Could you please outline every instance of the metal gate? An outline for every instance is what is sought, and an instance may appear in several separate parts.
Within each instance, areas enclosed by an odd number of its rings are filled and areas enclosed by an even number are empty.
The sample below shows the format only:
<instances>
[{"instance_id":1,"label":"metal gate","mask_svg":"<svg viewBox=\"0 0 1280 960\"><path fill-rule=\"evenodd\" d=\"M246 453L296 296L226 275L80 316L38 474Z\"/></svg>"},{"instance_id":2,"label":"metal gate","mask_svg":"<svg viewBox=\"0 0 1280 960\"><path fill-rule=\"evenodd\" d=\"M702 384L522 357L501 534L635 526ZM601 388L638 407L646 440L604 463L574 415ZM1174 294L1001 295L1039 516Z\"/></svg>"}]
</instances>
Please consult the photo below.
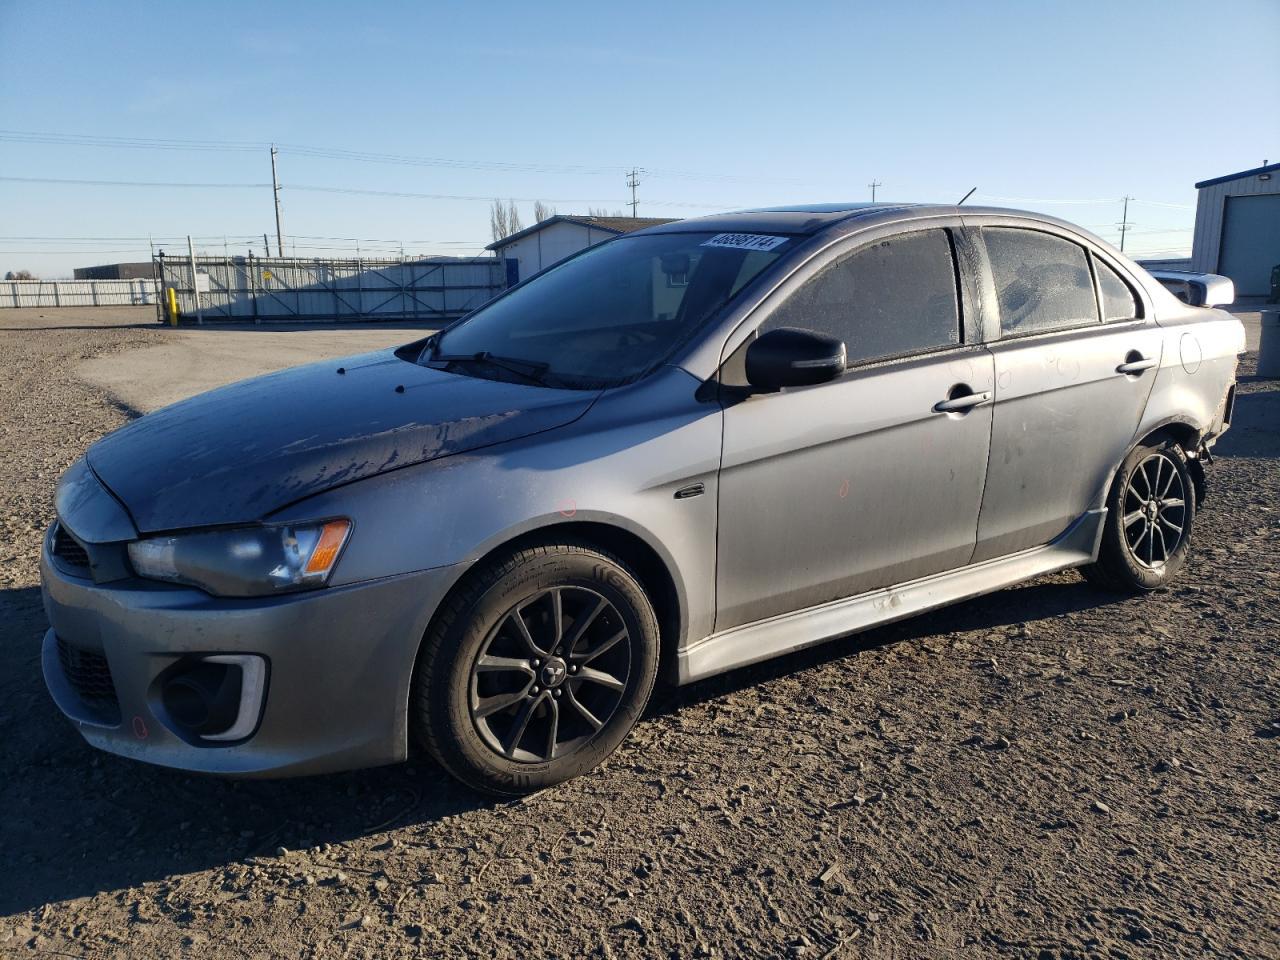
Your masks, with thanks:
<instances>
[{"instance_id":1,"label":"metal gate","mask_svg":"<svg viewBox=\"0 0 1280 960\"><path fill-rule=\"evenodd\" d=\"M502 260L490 257L407 260L332 260L244 257L179 257L159 255L154 260L155 277L162 292L158 309L163 314L170 289L174 289L182 319L265 322L394 320L443 323L468 313L505 289L505 269Z\"/></svg>"}]
</instances>

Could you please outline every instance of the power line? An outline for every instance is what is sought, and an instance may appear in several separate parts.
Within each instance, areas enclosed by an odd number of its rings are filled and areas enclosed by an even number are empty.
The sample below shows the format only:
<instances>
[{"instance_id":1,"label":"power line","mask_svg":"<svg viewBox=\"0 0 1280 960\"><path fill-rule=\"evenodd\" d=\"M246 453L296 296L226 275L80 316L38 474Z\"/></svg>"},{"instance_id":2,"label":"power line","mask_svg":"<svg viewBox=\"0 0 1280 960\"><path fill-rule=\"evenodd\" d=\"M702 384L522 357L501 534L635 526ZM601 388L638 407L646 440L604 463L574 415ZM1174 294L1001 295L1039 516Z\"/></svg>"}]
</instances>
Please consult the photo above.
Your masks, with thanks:
<instances>
[{"instance_id":1,"label":"power line","mask_svg":"<svg viewBox=\"0 0 1280 960\"><path fill-rule=\"evenodd\" d=\"M190 151L249 151L258 149L263 145L252 141L178 140L159 138L127 138L123 137L0 130L0 140L11 142L44 144L145 149L166 149Z\"/></svg>"},{"instance_id":2,"label":"power line","mask_svg":"<svg viewBox=\"0 0 1280 960\"><path fill-rule=\"evenodd\" d=\"M1029 203L1051 205L1081 205L1118 203L1123 198L1072 199L1055 199L1033 198L1000 196L987 194L978 194L986 199L1012 203Z\"/></svg>"},{"instance_id":3,"label":"power line","mask_svg":"<svg viewBox=\"0 0 1280 960\"><path fill-rule=\"evenodd\" d=\"M145 236L101 237L35 236L0 236L0 243L13 242L126 242L133 241L158 243L185 240L186 235L152 235ZM285 240L333 240L351 243L388 244L429 244L482 245L489 241L475 240L455 240L420 239L408 240L381 238L337 237L313 235L284 235ZM260 239L261 234L215 234L211 235L192 235L194 240L204 243L219 243L226 241L240 243Z\"/></svg>"},{"instance_id":4,"label":"power line","mask_svg":"<svg viewBox=\"0 0 1280 960\"><path fill-rule=\"evenodd\" d=\"M280 152L302 157L376 163L461 168L459 169L574 175L613 175L630 172L622 165L590 165L466 159L358 151L298 144L276 143L275 147ZM29 131L0 130L0 141L71 146L164 150L230 152L251 152L273 145L268 141L236 140L202 140L171 138L145 138ZM710 182L765 182L804 185L813 183L801 179L724 174L674 169L646 168L645 176L669 179L700 180ZM1087 199L1052 199L982 195L987 199L1004 202L1056 205L1084 205L1122 202L1122 197ZM1131 202L1175 209L1194 210L1195 205L1131 198Z\"/></svg>"},{"instance_id":5,"label":"power line","mask_svg":"<svg viewBox=\"0 0 1280 960\"><path fill-rule=\"evenodd\" d=\"M307 185L285 184L283 189L288 190L419 199L438 199L480 201L489 202L492 198L488 196L436 194L398 191L389 191ZM646 202L656 206L719 210L720 209L734 209L728 206L715 206L703 203L672 201L650 201ZM580 203L576 200L539 197L514 197L509 199L519 202L534 202L541 200L548 203L567 204Z\"/></svg>"},{"instance_id":6,"label":"power line","mask_svg":"<svg viewBox=\"0 0 1280 960\"><path fill-rule=\"evenodd\" d=\"M509 172L573 175L614 175L627 169L622 165L589 165L534 162L481 160L371 152L283 143L275 143L277 150L301 157L349 161ZM249 152L273 145L265 141L186 140L171 138L138 138L25 131L0 130L0 141L49 145L205 152ZM797 185L804 182L796 178L760 177L670 169L647 171L652 175L669 179L701 180L713 182L771 182Z\"/></svg>"},{"instance_id":7,"label":"power line","mask_svg":"<svg viewBox=\"0 0 1280 960\"><path fill-rule=\"evenodd\" d=\"M67 185L112 186L140 188L181 188L265 189L274 187L274 183L203 183L160 181L131 181L0 176L0 181ZM489 202L492 197L476 195L461 195L377 190L285 183L279 189L286 190L417 199L478 201ZM673 201L647 201L656 206L717 210L734 208L701 203ZM516 197L511 199L521 202L534 202L539 201L568 204L583 202L578 200L537 197Z\"/></svg>"},{"instance_id":8,"label":"power line","mask_svg":"<svg viewBox=\"0 0 1280 960\"><path fill-rule=\"evenodd\" d=\"M1056 199L1013 197L1001 196L986 194L980 194L983 198L1003 202L1044 204L1048 205L1095 205L1121 203L1127 198L1123 197L1086 199ZM1182 204L1128 197L1129 202L1176 209L1195 210L1195 205Z\"/></svg>"},{"instance_id":9,"label":"power line","mask_svg":"<svg viewBox=\"0 0 1280 960\"><path fill-rule=\"evenodd\" d=\"M0 176L0 181L73 185L177 188L196 188L259 189L273 186L269 183L220 183L198 182L132 181L29 177Z\"/></svg>"},{"instance_id":10,"label":"power line","mask_svg":"<svg viewBox=\"0 0 1280 960\"><path fill-rule=\"evenodd\" d=\"M1196 210L1196 205L1192 204L1182 204L1159 201L1147 200L1136 198L1130 198L1130 202L1141 204L1177 209L1192 210Z\"/></svg>"}]
</instances>

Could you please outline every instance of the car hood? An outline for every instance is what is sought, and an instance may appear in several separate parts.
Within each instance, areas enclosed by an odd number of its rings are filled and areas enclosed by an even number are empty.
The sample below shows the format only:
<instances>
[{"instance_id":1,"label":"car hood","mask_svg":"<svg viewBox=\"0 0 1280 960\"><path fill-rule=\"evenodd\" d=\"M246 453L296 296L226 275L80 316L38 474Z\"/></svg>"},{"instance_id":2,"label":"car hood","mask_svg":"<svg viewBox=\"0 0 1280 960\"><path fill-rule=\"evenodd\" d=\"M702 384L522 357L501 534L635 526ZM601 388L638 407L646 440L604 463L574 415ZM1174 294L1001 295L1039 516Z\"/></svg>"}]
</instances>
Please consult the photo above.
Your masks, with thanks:
<instances>
[{"instance_id":1,"label":"car hood","mask_svg":"<svg viewBox=\"0 0 1280 960\"><path fill-rule=\"evenodd\" d=\"M260 520L279 508L321 491L398 468L557 428L583 415L599 392L570 391L468 377L410 363L386 351L290 369L217 389L147 415L96 442L88 451L89 466L121 501L141 533Z\"/></svg>"}]
</instances>

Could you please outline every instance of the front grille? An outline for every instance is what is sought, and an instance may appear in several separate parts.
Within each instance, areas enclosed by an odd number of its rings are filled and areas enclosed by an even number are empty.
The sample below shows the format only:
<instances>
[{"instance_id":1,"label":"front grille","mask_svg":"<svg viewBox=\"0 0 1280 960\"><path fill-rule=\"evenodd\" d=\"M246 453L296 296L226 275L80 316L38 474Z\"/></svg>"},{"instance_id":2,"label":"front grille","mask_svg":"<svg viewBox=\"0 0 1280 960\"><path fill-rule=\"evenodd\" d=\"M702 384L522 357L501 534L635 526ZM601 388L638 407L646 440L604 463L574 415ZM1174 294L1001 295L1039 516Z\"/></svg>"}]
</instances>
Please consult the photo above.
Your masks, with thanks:
<instances>
[{"instance_id":1,"label":"front grille","mask_svg":"<svg viewBox=\"0 0 1280 960\"><path fill-rule=\"evenodd\" d=\"M87 570L90 564L88 555L84 547L71 536L60 523L55 528L51 553L65 565L69 567Z\"/></svg>"},{"instance_id":2,"label":"front grille","mask_svg":"<svg viewBox=\"0 0 1280 960\"><path fill-rule=\"evenodd\" d=\"M118 725L120 721L120 708L107 660L100 652L88 650L74 646L59 636L57 640L58 656L63 673L86 709L96 720L108 725Z\"/></svg>"}]
</instances>

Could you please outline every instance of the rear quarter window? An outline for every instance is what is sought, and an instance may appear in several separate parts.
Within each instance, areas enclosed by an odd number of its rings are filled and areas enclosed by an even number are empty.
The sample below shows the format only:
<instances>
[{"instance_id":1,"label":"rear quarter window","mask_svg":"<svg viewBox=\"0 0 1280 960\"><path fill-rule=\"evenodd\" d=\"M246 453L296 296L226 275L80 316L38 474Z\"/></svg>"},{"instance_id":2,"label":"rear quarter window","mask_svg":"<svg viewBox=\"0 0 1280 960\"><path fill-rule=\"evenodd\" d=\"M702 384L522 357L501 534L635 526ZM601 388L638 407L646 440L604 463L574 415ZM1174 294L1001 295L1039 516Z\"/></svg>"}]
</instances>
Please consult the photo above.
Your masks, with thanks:
<instances>
[{"instance_id":1,"label":"rear quarter window","mask_svg":"<svg viewBox=\"0 0 1280 960\"><path fill-rule=\"evenodd\" d=\"M1138 318L1140 313L1137 301L1131 289L1118 273L1095 256L1094 262L1098 278L1102 304L1102 317L1104 322L1121 322Z\"/></svg>"},{"instance_id":2,"label":"rear quarter window","mask_svg":"<svg viewBox=\"0 0 1280 960\"><path fill-rule=\"evenodd\" d=\"M998 227L983 230L999 303L1003 336L1016 336L1070 328L1100 322L1087 252L1082 246L1050 234L1032 230Z\"/></svg>"}]
</instances>

